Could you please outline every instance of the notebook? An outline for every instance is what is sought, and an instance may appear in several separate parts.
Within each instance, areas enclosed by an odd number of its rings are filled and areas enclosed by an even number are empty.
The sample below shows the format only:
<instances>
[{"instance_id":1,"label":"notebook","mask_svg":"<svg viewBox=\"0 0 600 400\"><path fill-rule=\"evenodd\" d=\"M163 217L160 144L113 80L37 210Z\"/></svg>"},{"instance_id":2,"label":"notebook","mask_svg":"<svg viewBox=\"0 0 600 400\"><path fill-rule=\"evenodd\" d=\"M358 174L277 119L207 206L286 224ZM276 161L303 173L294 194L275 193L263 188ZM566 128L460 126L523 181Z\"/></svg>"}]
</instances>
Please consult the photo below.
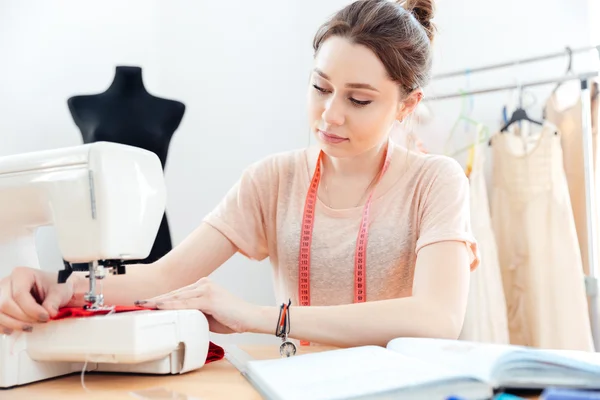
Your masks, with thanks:
<instances>
[{"instance_id":1,"label":"notebook","mask_svg":"<svg viewBox=\"0 0 600 400\"><path fill-rule=\"evenodd\" d=\"M279 359L249 361L246 366L248 378L266 399L283 400L386 399L446 399L451 396L467 399L487 399L493 396L495 390L527 389L542 390L547 387L600 389L600 354L561 350L542 350L520 346L487 344L474 342L423 338L400 338L390 341L386 347L366 346L332 350Z\"/></svg>"}]
</instances>

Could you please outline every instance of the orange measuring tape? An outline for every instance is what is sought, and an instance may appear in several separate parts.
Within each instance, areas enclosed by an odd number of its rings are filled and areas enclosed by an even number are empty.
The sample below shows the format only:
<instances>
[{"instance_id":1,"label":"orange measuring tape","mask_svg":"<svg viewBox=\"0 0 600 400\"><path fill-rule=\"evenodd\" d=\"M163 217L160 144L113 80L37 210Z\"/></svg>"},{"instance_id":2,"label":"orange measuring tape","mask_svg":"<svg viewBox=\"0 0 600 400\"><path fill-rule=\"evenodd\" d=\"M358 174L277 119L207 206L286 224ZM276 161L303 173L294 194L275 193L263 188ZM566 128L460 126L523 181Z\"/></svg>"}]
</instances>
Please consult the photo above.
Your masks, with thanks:
<instances>
[{"instance_id":1,"label":"orange measuring tape","mask_svg":"<svg viewBox=\"0 0 600 400\"><path fill-rule=\"evenodd\" d=\"M321 164L325 152L321 151L318 158L316 167L310 184L305 203L302 224L302 230L300 242L299 267L299 301L301 306L310 306L310 263L311 265L310 252L314 222L318 188L321 178ZM355 268L354 303L366 301L366 281L365 276L370 207L375 189L388 168L391 160L392 147L388 142L384 164L378 175L375 185L371 189L366 203L364 207L358 235L355 253ZM308 345L308 341L301 341L300 345Z\"/></svg>"}]
</instances>

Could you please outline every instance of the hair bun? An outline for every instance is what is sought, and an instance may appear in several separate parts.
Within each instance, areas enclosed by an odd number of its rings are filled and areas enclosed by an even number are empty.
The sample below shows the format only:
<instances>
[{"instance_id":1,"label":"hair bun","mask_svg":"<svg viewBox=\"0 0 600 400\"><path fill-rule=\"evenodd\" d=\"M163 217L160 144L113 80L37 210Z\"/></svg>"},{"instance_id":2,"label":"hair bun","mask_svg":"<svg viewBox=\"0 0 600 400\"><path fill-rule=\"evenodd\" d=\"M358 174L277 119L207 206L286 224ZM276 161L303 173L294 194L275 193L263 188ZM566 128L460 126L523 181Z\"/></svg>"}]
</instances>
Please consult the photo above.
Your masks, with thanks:
<instances>
[{"instance_id":1,"label":"hair bun","mask_svg":"<svg viewBox=\"0 0 600 400\"><path fill-rule=\"evenodd\" d=\"M424 28L431 42L433 41L435 30L435 25L430 21L434 18L435 12L435 5L433 0L398 0L397 2L405 9L413 14L416 19Z\"/></svg>"}]
</instances>

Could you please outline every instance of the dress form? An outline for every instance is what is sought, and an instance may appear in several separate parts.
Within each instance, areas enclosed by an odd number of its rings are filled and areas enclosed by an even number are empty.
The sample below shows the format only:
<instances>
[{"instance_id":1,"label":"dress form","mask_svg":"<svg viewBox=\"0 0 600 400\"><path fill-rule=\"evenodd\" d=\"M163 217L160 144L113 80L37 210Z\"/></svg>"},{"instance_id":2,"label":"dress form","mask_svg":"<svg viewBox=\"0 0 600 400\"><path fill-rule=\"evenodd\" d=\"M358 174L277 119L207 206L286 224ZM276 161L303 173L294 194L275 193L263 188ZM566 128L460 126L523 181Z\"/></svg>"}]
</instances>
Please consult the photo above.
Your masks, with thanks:
<instances>
[{"instance_id":1,"label":"dress form","mask_svg":"<svg viewBox=\"0 0 600 400\"><path fill-rule=\"evenodd\" d=\"M155 97L146 90L143 81L141 67L117 66L112 84L107 90L101 93L89 95L80 95L69 98L67 102L72 117L82 136L84 144L105 141L134 146L154 152L159 157L164 171L169 146L172 136L179 126L185 112L185 106L182 102ZM167 217L165 212L150 254L146 259L129 261L126 263L152 263L173 249Z\"/></svg>"}]
</instances>

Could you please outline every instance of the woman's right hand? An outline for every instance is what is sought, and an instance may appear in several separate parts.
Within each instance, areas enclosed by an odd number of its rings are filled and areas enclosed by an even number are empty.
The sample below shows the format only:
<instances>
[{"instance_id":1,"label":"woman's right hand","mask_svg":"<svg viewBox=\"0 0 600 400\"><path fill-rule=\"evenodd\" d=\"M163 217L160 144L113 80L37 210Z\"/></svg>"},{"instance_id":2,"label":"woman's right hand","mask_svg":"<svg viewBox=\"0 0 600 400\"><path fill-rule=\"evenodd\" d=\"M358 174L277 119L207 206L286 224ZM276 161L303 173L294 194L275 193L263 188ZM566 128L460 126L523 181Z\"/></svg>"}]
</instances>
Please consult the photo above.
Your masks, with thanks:
<instances>
[{"instance_id":1,"label":"woman's right hand","mask_svg":"<svg viewBox=\"0 0 600 400\"><path fill-rule=\"evenodd\" d=\"M65 306L71 299L73 295L73 284L71 280L59 285L57 281L57 274L37 269L22 267L16 267L8 277L0 279L0 333L9 334L18 331L31 332L36 324L47 322L57 314L59 308Z\"/></svg>"}]
</instances>

